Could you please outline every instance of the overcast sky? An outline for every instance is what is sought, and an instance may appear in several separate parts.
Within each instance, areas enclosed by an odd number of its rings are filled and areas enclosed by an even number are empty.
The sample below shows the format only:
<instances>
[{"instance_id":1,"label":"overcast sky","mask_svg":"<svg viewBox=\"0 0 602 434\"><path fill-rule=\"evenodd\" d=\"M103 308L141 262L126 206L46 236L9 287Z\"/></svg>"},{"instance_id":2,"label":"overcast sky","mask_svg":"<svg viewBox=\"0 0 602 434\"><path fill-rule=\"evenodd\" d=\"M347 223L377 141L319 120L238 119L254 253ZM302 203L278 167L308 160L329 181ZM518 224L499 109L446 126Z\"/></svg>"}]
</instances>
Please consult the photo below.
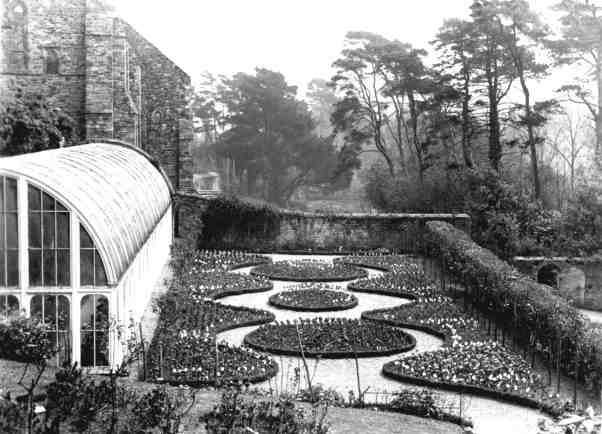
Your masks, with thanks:
<instances>
[{"instance_id":1,"label":"overcast sky","mask_svg":"<svg viewBox=\"0 0 602 434\"><path fill-rule=\"evenodd\" d=\"M330 79L333 71L330 66L340 53L345 33L351 30L360 30L378 33L388 38L408 42L416 46L429 48L428 44L434 37L438 28L447 17L468 17L468 8L473 0L297 0L112 0L118 13L195 79L205 70L216 73L252 72L256 65L282 72L290 83L299 86L301 93L313 77ZM558 0L531 0L532 7L549 15L549 7Z\"/></svg>"}]
</instances>

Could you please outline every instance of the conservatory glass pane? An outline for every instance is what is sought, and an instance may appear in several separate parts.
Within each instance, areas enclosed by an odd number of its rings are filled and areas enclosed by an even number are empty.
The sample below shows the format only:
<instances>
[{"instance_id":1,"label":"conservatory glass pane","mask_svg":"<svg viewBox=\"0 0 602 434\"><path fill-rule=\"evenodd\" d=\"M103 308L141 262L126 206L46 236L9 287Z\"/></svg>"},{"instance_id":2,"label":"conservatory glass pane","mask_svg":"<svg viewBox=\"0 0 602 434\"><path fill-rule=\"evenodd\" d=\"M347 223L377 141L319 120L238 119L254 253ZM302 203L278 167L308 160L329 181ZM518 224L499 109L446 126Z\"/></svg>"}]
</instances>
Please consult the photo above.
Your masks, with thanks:
<instances>
[{"instance_id":1,"label":"conservatory glass pane","mask_svg":"<svg viewBox=\"0 0 602 434\"><path fill-rule=\"evenodd\" d=\"M18 286L19 282L19 275L18 254L18 250L8 250L6 255L7 263L7 286Z\"/></svg>"},{"instance_id":2,"label":"conservatory glass pane","mask_svg":"<svg viewBox=\"0 0 602 434\"><path fill-rule=\"evenodd\" d=\"M37 248L41 247L41 213L29 213L29 246L32 247Z\"/></svg>"},{"instance_id":3,"label":"conservatory glass pane","mask_svg":"<svg viewBox=\"0 0 602 434\"><path fill-rule=\"evenodd\" d=\"M43 248L48 249L55 248L55 213L43 213Z\"/></svg>"},{"instance_id":4,"label":"conservatory glass pane","mask_svg":"<svg viewBox=\"0 0 602 434\"><path fill-rule=\"evenodd\" d=\"M95 325L95 329L100 330L108 328L109 313L108 304L108 299L104 296L96 296L96 306Z\"/></svg>"},{"instance_id":5,"label":"conservatory glass pane","mask_svg":"<svg viewBox=\"0 0 602 434\"><path fill-rule=\"evenodd\" d=\"M89 286L94 284L94 268L93 264L94 250L88 249L82 249L80 252L80 284L83 286Z\"/></svg>"},{"instance_id":6,"label":"conservatory glass pane","mask_svg":"<svg viewBox=\"0 0 602 434\"><path fill-rule=\"evenodd\" d=\"M82 330L89 330L93 328L94 316L94 301L92 295L87 295L82 298L81 303L81 314L80 312L81 323L80 325Z\"/></svg>"},{"instance_id":7,"label":"conservatory glass pane","mask_svg":"<svg viewBox=\"0 0 602 434\"><path fill-rule=\"evenodd\" d=\"M57 213L57 248L70 248L70 226L69 221L70 221L68 213Z\"/></svg>"},{"instance_id":8,"label":"conservatory glass pane","mask_svg":"<svg viewBox=\"0 0 602 434\"><path fill-rule=\"evenodd\" d=\"M17 206L17 183L16 179L6 178L6 211L17 211L18 207Z\"/></svg>"},{"instance_id":9,"label":"conservatory glass pane","mask_svg":"<svg viewBox=\"0 0 602 434\"><path fill-rule=\"evenodd\" d=\"M62 295L57 297L58 299L58 329L62 331L68 331L70 328L70 305L69 301L67 297Z\"/></svg>"},{"instance_id":10,"label":"conservatory glass pane","mask_svg":"<svg viewBox=\"0 0 602 434\"><path fill-rule=\"evenodd\" d=\"M11 213L6 213L6 244L8 248L18 248L18 224L17 222L18 218L17 213Z\"/></svg>"},{"instance_id":11,"label":"conservatory glass pane","mask_svg":"<svg viewBox=\"0 0 602 434\"><path fill-rule=\"evenodd\" d=\"M108 365L108 334L105 332L96 332L96 352L95 350L96 355L95 366L104 366Z\"/></svg>"},{"instance_id":12,"label":"conservatory glass pane","mask_svg":"<svg viewBox=\"0 0 602 434\"><path fill-rule=\"evenodd\" d=\"M98 252L99 251L95 251L95 286L107 286L107 280L105 271L103 263Z\"/></svg>"},{"instance_id":13,"label":"conservatory glass pane","mask_svg":"<svg viewBox=\"0 0 602 434\"><path fill-rule=\"evenodd\" d=\"M32 298L30 305L30 310L31 316L41 320L42 317L42 312L43 296L41 295L37 295Z\"/></svg>"},{"instance_id":14,"label":"conservatory glass pane","mask_svg":"<svg viewBox=\"0 0 602 434\"><path fill-rule=\"evenodd\" d=\"M29 250L29 266L30 282L30 286L42 286L42 254L41 250Z\"/></svg>"},{"instance_id":15,"label":"conservatory glass pane","mask_svg":"<svg viewBox=\"0 0 602 434\"><path fill-rule=\"evenodd\" d=\"M70 259L69 250L57 250L57 278L59 286L70 286Z\"/></svg>"},{"instance_id":16,"label":"conservatory glass pane","mask_svg":"<svg viewBox=\"0 0 602 434\"><path fill-rule=\"evenodd\" d=\"M41 191L33 186L29 186L28 189L28 197L29 211L37 211L41 210Z\"/></svg>"},{"instance_id":17,"label":"conservatory glass pane","mask_svg":"<svg viewBox=\"0 0 602 434\"><path fill-rule=\"evenodd\" d=\"M94 245L88 233L81 224L80 227L80 247L83 248L92 248L95 246Z\"/></svg>"},{"instance_id":18,"label":"conservatory glass pane","mask_svg":"<svg viewBox=\"0 0 602 434\"><path fill-rule=\"evenodd\" d=\"M54 211L55 209L55 201L53 197L48 194L44 192L42 194L42 202L43 210L48 211Z\"/></svg>"},{"instance_id":19,"label":"conservatory glass pane","mask_svg":"<svg viewBox=\"0 0 602 434\"><path fill-rule=\"evenodd\" d=\"M47 250L43 252L44 266L43 275L44 273L44 286L56 286L56 250Z\"/></svg>"}]
</instances>

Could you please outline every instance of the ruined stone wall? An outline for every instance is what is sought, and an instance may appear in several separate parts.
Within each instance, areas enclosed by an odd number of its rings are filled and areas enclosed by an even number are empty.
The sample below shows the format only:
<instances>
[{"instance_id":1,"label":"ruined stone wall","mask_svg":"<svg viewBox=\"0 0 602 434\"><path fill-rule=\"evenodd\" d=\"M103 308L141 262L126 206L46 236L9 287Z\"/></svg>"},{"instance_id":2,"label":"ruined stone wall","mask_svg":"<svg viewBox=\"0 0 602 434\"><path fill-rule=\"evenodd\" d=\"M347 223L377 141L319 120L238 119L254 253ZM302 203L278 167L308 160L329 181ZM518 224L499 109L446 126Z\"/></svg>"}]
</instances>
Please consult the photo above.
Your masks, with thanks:
<instances>
[{"instance_id":1,"label":"ruined stone wall","mask_svg":"<svg viewBox=\"0 0 602 434\"><path fill-rule=\"evenodd\" d=\"M76 120L78 136L83 139L85 131L85 123L84 119L86 62L84 38L85 16L85 0L57 1L30 0L24 1L2 0L2 23L0 29L0 97L5 97L21 89L43 94L54 105L61 108ZM58 71L46 71L47 59L54 55L58 61Z\"/></svg>"},{"instance_id":2,"label":"ruined stone wall","mask_svg":"<svg viewBox=\"0 0 602 434\"><path fill-rule=\"evenodd\" d=\"M53 105L64 110L77 121L78 135L81 140L116 139L141 147L160 163L176 189L186 188L191 182L192 160L190 154L191 130L190 121L191 117L187 109L187 92L191 82L187 74L99 0L1 0L3 14L1 31L0 70L0 96L12 94L19 88L48 97ZM54 59L59 68L50 70Z\"/></svg>"}]
</instances>

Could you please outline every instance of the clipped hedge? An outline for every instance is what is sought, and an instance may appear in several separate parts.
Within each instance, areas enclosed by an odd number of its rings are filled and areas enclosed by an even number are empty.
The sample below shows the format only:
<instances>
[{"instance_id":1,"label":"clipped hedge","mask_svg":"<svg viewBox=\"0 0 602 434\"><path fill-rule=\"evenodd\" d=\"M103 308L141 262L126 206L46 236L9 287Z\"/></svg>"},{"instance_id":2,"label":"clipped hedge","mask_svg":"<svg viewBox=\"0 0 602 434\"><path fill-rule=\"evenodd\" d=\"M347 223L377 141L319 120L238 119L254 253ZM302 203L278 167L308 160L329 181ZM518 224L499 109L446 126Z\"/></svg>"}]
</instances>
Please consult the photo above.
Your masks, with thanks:
<instances>
[{"instance_id":1,"label":"clipped hedge","mask_svg":"<svg viewBox=\"0 0 602 434\"><path fill-rule=\"evenodd\" d=\"M472 302L500 324L507 326L533 347L552 353L555 359L559 358L564 372L574 375L576 366L582 381L600 387L602 375L602 329L595 330L589 327L589 323L567 300L555 294L553 288L538 283L521 273L490 251L479 246L464 232L445 222L435 221L426 223L425 246L425 254L439 260L452 277L463 282L468 289Z\"/></svg>"}]
</instances>

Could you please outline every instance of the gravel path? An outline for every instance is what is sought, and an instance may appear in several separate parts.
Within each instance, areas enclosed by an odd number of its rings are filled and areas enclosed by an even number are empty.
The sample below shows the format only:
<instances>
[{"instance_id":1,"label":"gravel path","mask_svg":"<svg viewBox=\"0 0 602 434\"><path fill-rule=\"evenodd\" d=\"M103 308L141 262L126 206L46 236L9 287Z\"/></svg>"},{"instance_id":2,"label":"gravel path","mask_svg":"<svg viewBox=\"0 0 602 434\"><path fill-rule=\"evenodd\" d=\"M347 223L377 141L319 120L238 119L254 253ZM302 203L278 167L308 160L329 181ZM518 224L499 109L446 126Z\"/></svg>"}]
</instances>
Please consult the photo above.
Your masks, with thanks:
<instances>
[{"instance_id":1,"label":"gravel path","mask_svg":"<svg viewBox=\"0 0 602 434\"><path fill-rule=\"evenodd\" d=\"M457 413L462 406L464 414L473 419L476 433L498 433L529 434L537 432L537 421L547 416L534 410L489 399L436 390L444 405ZM351 310L318 313L293 311L278 309L268 304L268 297L298 283L274 281L274 288L267 292L228 297L221 299L221 303L239 306L246 306L268 310L274 313L277 320L292 320L298 318L310 318L318 316L359 318L363 311L391 307L412 301L393 297L355 292L359 304ZM441 347L442 341L434 336L413 330L405 330L415 336L417 343L416 348L410 352L394 356L359 359L359 368L361 388L370 387L369 392L393 392L403 386L409 388L417 387L385 378L380 374L383 363L420 352L432 351ZM312 384L320 384L333 389L347 397L350 390L357 394L357 383L355 361L351 359L317 361L308 359ZM255 387L282 390L286 390L294 387L295 369L303 370L301 359L297 357L284 357L274 356L280 367L279 374L274 378ZM220 339L235 345L241 345L245 335L258 327L254 326L235 329L219 334ZM269 256L275 261L305 259L329 261L338 256L306 255L284 255L274 254ZM347 282L330 283L334 288L346 291ZM383 273L379 271L369 270L369 277L375 277ZM367 394L367 400L379 399L375 393ZM252 267L235 271L247 275Z\"/></svg>"}]
</instances>

